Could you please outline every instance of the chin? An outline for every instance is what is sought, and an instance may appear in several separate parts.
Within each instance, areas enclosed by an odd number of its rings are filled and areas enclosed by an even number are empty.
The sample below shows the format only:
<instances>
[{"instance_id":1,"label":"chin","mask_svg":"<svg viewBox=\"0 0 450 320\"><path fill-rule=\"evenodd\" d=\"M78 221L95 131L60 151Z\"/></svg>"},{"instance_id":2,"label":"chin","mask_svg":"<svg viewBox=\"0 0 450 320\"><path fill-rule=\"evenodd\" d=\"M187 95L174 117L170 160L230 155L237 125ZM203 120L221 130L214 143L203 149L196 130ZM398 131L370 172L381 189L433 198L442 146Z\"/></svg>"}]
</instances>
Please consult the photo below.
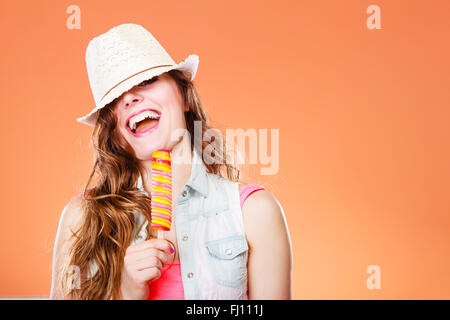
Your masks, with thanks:
<instances>
[{"instance_id":1,"label":"chin","mask_svg":"<svg viewBox=\"0 0 450 320\"><path fill-rule=\"evenodd\" d=\"M145 160L151 160L153 152L160 149L169 149L169 148L162 146L150 146L146 145L145 147L140 146L136 148L135 149L136 157L140 160L144 161Z\"/></svg>"}]
</instances>

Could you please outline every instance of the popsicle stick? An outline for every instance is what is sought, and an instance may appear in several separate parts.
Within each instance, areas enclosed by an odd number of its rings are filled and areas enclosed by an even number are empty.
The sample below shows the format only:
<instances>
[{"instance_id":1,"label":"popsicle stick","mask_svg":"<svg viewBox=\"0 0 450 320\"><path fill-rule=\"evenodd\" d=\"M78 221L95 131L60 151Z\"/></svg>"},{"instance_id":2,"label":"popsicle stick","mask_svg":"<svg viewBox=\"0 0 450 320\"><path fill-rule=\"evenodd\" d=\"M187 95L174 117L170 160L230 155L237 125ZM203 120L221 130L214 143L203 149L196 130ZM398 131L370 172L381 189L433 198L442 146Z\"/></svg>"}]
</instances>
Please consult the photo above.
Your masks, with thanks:
<instances>
[{"instance_id":1,"label":"popsicle stick","mask_svg":"<svg viewBox=\"0 0 450 320\"><path fill-rule=\"evenodd\" d=\"M164 239L164 231L162 230L157 230L157 238L160 239Z\"/></svg>"}]
</instances>

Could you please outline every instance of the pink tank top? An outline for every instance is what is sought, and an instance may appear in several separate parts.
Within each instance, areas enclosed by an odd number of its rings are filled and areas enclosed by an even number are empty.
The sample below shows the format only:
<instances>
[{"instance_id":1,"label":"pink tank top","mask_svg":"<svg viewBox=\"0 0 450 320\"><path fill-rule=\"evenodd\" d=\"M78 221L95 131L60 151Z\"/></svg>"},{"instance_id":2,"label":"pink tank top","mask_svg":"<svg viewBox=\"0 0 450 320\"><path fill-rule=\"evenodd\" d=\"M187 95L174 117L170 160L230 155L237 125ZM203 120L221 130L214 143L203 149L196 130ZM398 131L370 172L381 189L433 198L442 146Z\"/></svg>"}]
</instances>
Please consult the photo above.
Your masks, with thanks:
<instances>
[{"instance_id":1,"label":"pink tank top","mask_svg":"<svg viewBox=\"0 0 450 320\"><path fill-rule=\"evenodd\" d=\"M149 295L147 300L184 300L184 292L181 275L180 262L176 261L171 266L170 262L165 265L161 271L161 277L156 280L149 283ZM264 190L264 187L256 184L248 184L241 189L240 194L240 203L242 208L245 199L252 193L259 190Z\"/></svg>"},{"instance_id":2,"label":"pink tank top","mask_svg":"<svg viewBox=\"0 0 450 320\"><path fill-rule=\"evenodd\" d=\"M161 277L149 283L149 295L146 300L184 300L184 291L182 281L180 265L180 261L175 261L172 263L168 262L161 270ZM247 198L250 195L254 192L260 190L264 190L264 187L256 184L248 184L241 189L240 194L240 203L242 208L244 202ZM76 196L81 196L81 193Z\"/></svg>"}]
</instances>

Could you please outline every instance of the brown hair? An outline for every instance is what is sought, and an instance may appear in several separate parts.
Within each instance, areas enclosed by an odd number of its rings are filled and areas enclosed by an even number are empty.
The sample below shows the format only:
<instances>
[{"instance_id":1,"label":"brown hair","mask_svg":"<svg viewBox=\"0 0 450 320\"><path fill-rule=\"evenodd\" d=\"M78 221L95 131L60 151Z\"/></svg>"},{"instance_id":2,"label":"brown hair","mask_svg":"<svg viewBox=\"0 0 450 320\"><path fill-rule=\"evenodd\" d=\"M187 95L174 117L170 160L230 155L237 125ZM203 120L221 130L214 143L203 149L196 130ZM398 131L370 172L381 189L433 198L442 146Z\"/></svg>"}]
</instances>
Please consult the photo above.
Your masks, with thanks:
<instances>
[{"instance_id":1,"label":"brown hair","mask_svg":"<svg viewBox=\"0 0 450 320\"><path fill-rule=\"evenodd\" d=\"M135 235L135 214L139 212L143 214L147 220L151 221L151 198L138 190L136 186L140 173L143 169L132 148L116 128L117 118L112 109L118 98L105 107L101 109L91 137L95 154L95 162L87 182L84 188L83 215L82 221L79 227L73 234L74 240L64 263L62 285L66 294L70 294L73 299L121 299L120 289L121 273L126 249ZM186 126L191 136L191 148L202 148L198 151L202 154L204 149L209 143L204 141L196 147L194 143L194 121L201 121L202 133L211 128L197 91L188 73L177 70L171 70L167 72L175 82L182 95L184 104L188 106L189 110L185 112ZM237 166L228 163L228 155L224 138L221 143L216 145L215 152L219 153L220 162L211 164L203 160L208 171L232 181L239 181L240 171ZM83 274L87 273L91 262L97 263L98 271L90 278L81 278L81 285L79 289L67 289L70 266L78 266ZM93 187L88 189L95 173L99 176ZM150 238L150 223L147 223L147 232Z\"/></svg>"}]
</instances>

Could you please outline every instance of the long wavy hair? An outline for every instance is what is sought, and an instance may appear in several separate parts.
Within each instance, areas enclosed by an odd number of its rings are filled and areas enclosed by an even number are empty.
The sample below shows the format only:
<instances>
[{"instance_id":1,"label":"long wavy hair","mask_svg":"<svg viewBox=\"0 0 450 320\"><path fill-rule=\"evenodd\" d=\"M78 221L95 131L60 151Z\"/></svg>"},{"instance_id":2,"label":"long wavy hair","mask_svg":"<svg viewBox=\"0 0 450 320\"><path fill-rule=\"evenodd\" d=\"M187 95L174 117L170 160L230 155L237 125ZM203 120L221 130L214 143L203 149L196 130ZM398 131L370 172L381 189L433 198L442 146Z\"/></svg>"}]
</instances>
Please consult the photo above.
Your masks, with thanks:
<instances>
[{"instance_id":1,"label":"long wavy hair","mask_svg":"<svg viewBox=\"0 0 450 320\"><path fill-rule=\"evenodd\" d=\"M135 220L136 213L142 213L148 221L151 221L151 198L137 189L137 181L143 168L132 147L121 134L117 127L117 119L113 108L119 97L100 110L91 138L94 149L94 164L83 192L83 217L78 229L73 232L73 241L68 254L64 262L62 284L63 292L70 295L72 299L121 299L120 283L125 252L131 241L144 224L137 226ZM194 121L201 121L202 133L211 128L197 91L187 71L171 70L167 72L176 83L183 98L183 102L189 109L185 114L186 125L191 137L191 150L202 148L198 152L205 156L204 150L210 143L202 140L202 144L194 144ZM227 150L224 136L222 141L215 145L213 155L219 162L203 159L207 171L218 175L232 181L240 181L240 170L238 166L229 162L231 150ZM99 268L92 277L81 276L79 289L68 288L71 266L77 266L83 275L87 274L93 261ZM151 238L150 222L147 226L148 238ZM90 188L95 173L98 177Z\"/></svg>"}]
</instances>

